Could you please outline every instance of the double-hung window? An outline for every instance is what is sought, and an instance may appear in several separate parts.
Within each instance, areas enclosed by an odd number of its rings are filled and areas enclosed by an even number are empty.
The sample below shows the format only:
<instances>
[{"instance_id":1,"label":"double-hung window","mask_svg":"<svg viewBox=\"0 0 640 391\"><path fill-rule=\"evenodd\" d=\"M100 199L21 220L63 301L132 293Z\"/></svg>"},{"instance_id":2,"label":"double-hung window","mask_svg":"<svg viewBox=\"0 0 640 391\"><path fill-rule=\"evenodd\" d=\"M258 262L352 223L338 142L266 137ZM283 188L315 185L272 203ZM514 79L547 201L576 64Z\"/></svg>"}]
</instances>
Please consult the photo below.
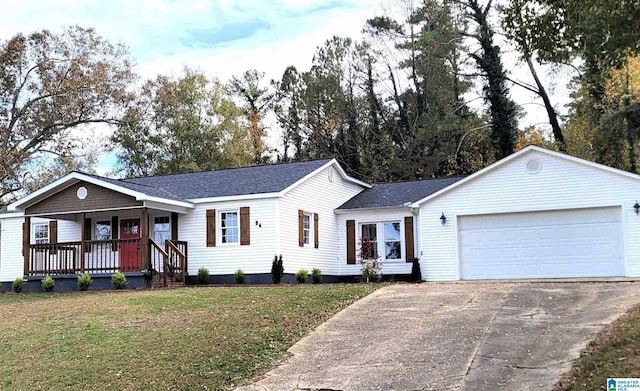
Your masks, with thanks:
<instances>
[{"instance_id":1,"label":"double-hung window","mask_svg":"<svg viewBox=\"0 0 640 391\"><path fill-rule=\"evenodd\" d=\"M360 224L360 255L361 259L373 259L382 258L382 260L398 260L402 259L402 224L398 221L366 223Z\"/></svg>"},{"instance_id":2,"label":"double-hung window","mask_svg":"<svg viewBox=\"0 0 640 391\"><path fill-rule=\"evenodd\" d=\"M238 211L222 211L220 214L220 223L221 243L239 243L239 226Z\"/></svg>"},{"instance_id":3,"label":"double-hung window","mask_svg":"<svg viewBox=\"0 0 640 391\"><path fill-rule=\"evenodd\" d=\"M154 241L160 245L164 245L166 240L170 240L171 236L170 220L169 216L160 216L154 218Z\"/></svg>"},{"instance_id":4,"label":"double-hung window","mask_svg":"<svg viewBox=\"0 0 640 391\"><path fill-rule=\"evenodd\" d=\"M49 244L49 223L37 223L33 225L33 244Z\"/></svg>"},{"instance_id":5,"label":"double-hung window","mask_svg":"<svg viewBox=\"0 0 640 391\"><path fill-rule=\"evenodd\" d=\"M311 215L306 213L305 212L303 219L303 243L306 245L310 244L311 234Z\"/></svg>"},{"instance_id":6,"label":"double-hung window","mask_svg":"<svg viewBox=\"0 0 640 391\"><path fill-rule=\"evenodd\" d=\"M95 240L100 241L111 240L112 236L112 232L111 221L107 220L102 221L96 221L95 226Z\"/></svg>"}]
</instances>

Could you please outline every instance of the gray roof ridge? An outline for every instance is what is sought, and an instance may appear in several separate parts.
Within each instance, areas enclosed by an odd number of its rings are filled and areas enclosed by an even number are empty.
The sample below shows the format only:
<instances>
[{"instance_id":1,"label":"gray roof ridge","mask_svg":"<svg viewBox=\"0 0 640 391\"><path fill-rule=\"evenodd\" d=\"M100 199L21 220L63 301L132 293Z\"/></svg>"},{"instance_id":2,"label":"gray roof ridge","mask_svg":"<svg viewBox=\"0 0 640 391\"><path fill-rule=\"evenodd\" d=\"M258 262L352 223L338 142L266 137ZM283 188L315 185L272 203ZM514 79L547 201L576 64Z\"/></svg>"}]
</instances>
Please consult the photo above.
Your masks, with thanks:
<instances>
[{"instance_id":1,"label":"gray roof ridge","mask_svg":"<svg viewBox=\"0 0 640 391\"><path fill-rule=\"evenodd\" d=\"M133 186L146 188L154 190L159 190L169 195L176 200L184 200L183 198L162 187L158 186L154 186L142 183L133 182L126 180L129 178L111 178L103 176L96 174L82 172L78 171L73 171L85 175L90 176L100 180L114 184L125 184ZM166 198L165 196L161 198Z\"/></svg>"},{"instance_id":2,"label":"gray roof ridge","mask_svg":"<svg viewBox=\"0 0 640 391\"><path fill-rule=\"evenodd\" d=\"M236 167L227 167L225 168L186 172L166 174L159 175L139 176L135 176L123 178L117 180L131 180L153 178L161 178L175 176L179 176L195 174L201 174L205 173L227 171L243 169L248 169L260 167L264 167L306 163L324 161L329 162L334 158L319 158L317 159L312 159L300 161L288 162L265 163L263 164L252 165ZM129 182L137 184L139 182Z\"/></svg>"},{"instance_id":3,"label":"gray roof ridge","mask_svg":"<svg viewBox=\"0 0 640 391\"><path fill-rule=\"evenodd\" d=\"M372 186L388 185L399 184L404 184L421 182L439 180L458 179L462 179L467 177L469 175L458 175L456 176L447 176L435 178L431 178L412 180L403 180L399 181L385 182L373 183Z\"/></svg>"}]
</instances>

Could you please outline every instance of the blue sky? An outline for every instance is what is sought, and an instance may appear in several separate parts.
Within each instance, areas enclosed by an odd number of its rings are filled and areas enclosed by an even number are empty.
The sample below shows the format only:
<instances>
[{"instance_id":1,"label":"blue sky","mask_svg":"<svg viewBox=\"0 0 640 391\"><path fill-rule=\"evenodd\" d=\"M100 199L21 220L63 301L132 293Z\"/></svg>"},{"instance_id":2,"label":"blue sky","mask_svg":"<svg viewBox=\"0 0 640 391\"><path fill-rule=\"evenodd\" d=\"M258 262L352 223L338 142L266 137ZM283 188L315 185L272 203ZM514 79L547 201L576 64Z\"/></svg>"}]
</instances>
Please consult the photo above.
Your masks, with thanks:
<instances>
[{"instance_id":1,"label":"blue sky","mask_svg":"<svg viewBox=\"0 0 640 391\"><path fill-rule=\"evenodd\" d=\"M44 28L56 30L63 26L75 24L85 27L94 27L98 33L113 42L120 42L128 46L136 62L136 69L144 78L151 78L158 74L180 74L186 66L203 71L224 81L249 69L257 69L266 73L266 81L279 78L287 66L292 65L303 71L309 68L316 48L334 35L359 38L366 19L383 14L383 6L396 3L386 0L113 0L0 0L0 39L4 40L19 32L26 33ZM528 112L523 124L537 124L546 122L547 118L538 101L533 99L530 93L514 88L511 95ZM568 95L564 87L567 77L540 69L543 78L548 78L551 92L563 99L557 103L565 103ZM517 78L530 82L528 72L515 64L515 57L507 52L503 60ZM113 156L106 156L100 164L99 172L104 174L113 163ZM109 131L105 128L96 132L106 137Z\"/></svg>"},{"instance_id":2,"label":"blue sky","mask_svg":"<svg viewBox=\"0 0 640 391\"><path fill-rule=\"evenodd\" d=\"M358 37L366 20L381 13L381 0L184 0L0 0L0 40L5 40L20 32L25 34L42 29L58 30L64 26L75 24L96 29L99 34L113 42L119 42L127 45L136 62L136 70L147 79L159 74L179 74L186 66L206 72L225 81L232 76L254 68L266 73L266 80L280 77L287 66L293 65L302 70L309 68L315 48L334 35ZM104 175L115 162L113 155L105 155L99 164L98 172ZM109 130L105 128L95 130L105 138Z\"/></svg>"},{"instance_id":3,"label":"blue sky","mask_svg":"<svg viewBox=\"0 0 640 391\"><path fill-rule=\"evenodd\" d=\"M148 77L161 73L178 73L186 66L203 70L224 80L247 69L256 68L265 72L270 77L277 77L290 64L303 69L309 66L315 48L333 35L358 37L366 19L380 13L380 0L374 0L189 0L185 1L169 0L0 0L0 38L5 39L19 32L25 33L44 28L55 30L63 26L73 24L96 28L99 34L114 42L121 42L128 46L137 63L138 71Z\"/></svg>"}]
</instances>

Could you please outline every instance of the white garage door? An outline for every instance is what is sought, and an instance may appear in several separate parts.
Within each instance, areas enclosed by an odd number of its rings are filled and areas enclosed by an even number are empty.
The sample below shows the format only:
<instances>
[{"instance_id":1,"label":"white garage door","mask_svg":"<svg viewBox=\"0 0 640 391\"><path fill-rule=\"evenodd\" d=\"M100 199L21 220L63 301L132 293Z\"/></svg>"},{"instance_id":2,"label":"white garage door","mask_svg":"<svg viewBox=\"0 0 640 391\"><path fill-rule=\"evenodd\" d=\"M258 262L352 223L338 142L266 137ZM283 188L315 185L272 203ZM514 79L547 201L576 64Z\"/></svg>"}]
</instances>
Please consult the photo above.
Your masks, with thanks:
<instances>
[{"instance_id":1,"label":"white garage door","mask_svg":"<svg viewBox=\"0 0 640 391\"><path fill-rule=\"evenodd\" d=\"M621 213L619 206L609 208L598 208L535 212L485 215L460 217L458 221L459 234L461 279L506 279L625 276L624 264Z\"/></svg>"}]
</instances>

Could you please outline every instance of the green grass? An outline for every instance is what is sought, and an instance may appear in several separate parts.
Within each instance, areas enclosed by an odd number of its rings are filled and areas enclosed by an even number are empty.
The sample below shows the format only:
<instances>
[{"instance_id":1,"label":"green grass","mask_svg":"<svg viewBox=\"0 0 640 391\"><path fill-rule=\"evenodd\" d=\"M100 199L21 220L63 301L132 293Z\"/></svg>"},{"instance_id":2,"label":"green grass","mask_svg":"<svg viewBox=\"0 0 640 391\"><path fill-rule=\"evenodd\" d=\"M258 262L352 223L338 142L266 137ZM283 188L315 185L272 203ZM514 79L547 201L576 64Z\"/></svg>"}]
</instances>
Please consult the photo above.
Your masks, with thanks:
<instances>
[{"instance_id":1,"label":"green grass","mask_svg":"<svg viewBox=\"0 0 640 391\"><path fill-rule=\"evenodd\" d=\"M286 349L318 325L346 306L381 286L369 284L335 284L329 285L185 288L173 290L47 294L0 294L0 389L13 390L65 389L70 390L128 390L151 389L174 390L208 390L227 389L243 383L271 367L286 354Z\"/></svg>"},{"instance_id":2,"label":"green grass","mask_svg":"<svg viewBox=\"0 0 640 391\"><path fill-rule=\"evenodd\" d=\"M570 371L556 384L554 391L576 391L605 390L606 378L640 378L640 307L639 305L617 320L598 335L596 339L590 343L582 353L579 359L575 361Z\"/></svg>"}]
</instances>

